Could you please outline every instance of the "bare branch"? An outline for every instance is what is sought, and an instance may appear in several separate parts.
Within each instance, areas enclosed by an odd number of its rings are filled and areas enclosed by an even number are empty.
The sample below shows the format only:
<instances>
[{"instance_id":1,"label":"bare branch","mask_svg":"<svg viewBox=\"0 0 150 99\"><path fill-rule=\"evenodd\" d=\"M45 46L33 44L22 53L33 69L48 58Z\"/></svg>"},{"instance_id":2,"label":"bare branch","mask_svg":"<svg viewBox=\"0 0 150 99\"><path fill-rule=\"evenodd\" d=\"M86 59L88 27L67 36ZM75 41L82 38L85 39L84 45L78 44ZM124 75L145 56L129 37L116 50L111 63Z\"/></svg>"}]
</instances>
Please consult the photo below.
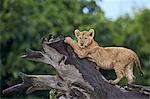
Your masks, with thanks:
<instances>
[{"instance_id":1,"label":"bare branch","mask_svg":"<svg viewBox=\"0 0 150 99\"><path fill-rule=\"evenodd\" d=\"M26 52L26 54L21 56L23 58L34 61L41 62L48 64L52 64L51 61L52 60L48 57L49 56L45 54L40 51L34 51L30 49L29 48Z\"/></svg>"},{"instance_id":2,"label":"bare branch","mask_svg":"<svg viewBox=\"0 0 150 99\"><path fill-rule=\"evenodd\" d=\"M22 79L23 82L20 84L15 85L4 90L3 91L4 94L8 94L15 93L19 92L20 90L24 91L25 91L25 89L27 94L38 90L49 90L53 88L56 89L63 91L67 91L67 87L58 76L44 75L28 75L21 73L20 75ZM61 82L61 86L59 85Z\"/></svg>"}]
</instances>

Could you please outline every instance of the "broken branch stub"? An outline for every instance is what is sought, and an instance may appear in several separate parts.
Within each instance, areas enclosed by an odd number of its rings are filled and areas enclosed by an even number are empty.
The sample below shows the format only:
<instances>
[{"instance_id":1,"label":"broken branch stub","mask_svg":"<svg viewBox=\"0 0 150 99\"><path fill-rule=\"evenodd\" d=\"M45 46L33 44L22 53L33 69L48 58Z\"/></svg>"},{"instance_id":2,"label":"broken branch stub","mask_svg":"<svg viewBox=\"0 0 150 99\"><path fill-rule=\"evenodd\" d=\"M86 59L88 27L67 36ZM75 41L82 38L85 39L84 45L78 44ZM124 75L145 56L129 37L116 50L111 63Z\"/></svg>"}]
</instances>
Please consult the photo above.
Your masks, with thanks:
<instances>
[{"instance_id":1,"label":"broken branch stub","mask_svg":"<svg viewBox=\"0 0 150 99\"><path fill-rule=\"evenodd\" d=\"M54 76L48 75L22 75L23 83L20 84L22 85L17 85L17 87L14 86L4 90L3 92L6 93L13 92L13 91L16 87L18 90L23 89L28 93L39 90L47 90L56 89L62 94L59 98L63 98L61 97L68 99L72 98L81 99L130 99L132 96L136 99L148 99L149 95L149 91L146 91L147 93L145 94L145 90L143 90L144 92L136 91L130 91L124 89L126 88L121 88L118 86L109 84L108 82L102 75L99 71L95 69L96 65L96 64L85 59L79 59L71 47L64 43L64 38L61 36L54 38L43 38L43 44L42 42L43 50L44 51L36 51L28 50L25 55L21 56L24 58L35 61L41 62L52 65L58 72L59 74ZM28 83L26 79L30 79L28 81Z\"/></svg>"}]
</instances>

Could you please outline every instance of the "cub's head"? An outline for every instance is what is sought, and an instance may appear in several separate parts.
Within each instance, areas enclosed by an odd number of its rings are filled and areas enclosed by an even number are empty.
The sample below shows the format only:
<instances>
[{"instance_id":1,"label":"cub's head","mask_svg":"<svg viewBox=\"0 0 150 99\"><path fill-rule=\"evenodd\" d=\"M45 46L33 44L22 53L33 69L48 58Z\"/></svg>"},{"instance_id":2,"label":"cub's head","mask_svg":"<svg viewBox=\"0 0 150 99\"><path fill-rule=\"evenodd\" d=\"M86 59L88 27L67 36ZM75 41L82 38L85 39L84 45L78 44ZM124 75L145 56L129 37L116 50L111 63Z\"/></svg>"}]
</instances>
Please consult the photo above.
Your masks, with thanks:
<instances>
[{"instance_id":1,"label":"cub's head","mask_svg":"<svg viewBox=\"0 0 150 99\"><path fill-rule=\"evenodd\" d=\"M90 29L89 31L84 31L80 32L77 28L75 31L75 35L77 38L78 45L80 48L84 48L90 45L92 42L94 35L94 29Z\"/></svg>"}]
</instances>

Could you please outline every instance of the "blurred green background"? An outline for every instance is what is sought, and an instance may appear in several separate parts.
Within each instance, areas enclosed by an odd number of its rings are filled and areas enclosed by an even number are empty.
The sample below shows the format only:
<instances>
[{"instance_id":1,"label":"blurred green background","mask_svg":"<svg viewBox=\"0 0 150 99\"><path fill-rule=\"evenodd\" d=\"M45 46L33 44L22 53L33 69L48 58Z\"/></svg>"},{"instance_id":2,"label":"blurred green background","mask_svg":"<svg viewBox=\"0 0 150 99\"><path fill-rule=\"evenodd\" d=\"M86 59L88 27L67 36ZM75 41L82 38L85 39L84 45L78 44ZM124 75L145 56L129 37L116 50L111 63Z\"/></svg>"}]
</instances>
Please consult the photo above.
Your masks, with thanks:
<instances>
[{"instance_id":1,"label":"blurred green background","mask_svg":"<svg viewBox=\"0 0 150 99\"><path fill-rule=\"evenodd\" d=\"M35 99L42 98L48 98L48 91L41 92L43 91L38 92L28 95L24 94L20 94L8 96L2 95L2 90L17 83L22 82L18 75L19 72L23 72L29 74L55 74L55 72L50 66L40 63L25 60L20 57L24 52L27 48L36 49L41 49L41 40L42 36L52 33L54 35L61 34L65 36L70 36L75 38L74 34L74 30L78 28L82 31L83 30L88 30L92 28L95 29L96 34L95 35L95 39L99 44L101 46L123 46L129 48L133 50L137 53L140 58L142 67L145 75L142 78L135 67L134 72L136 76L135 84L150 85L150 9L143 8L138 10L134 12L132 17L127 14L119 17L115 20L111 20L106 17L104 12L98 4L93 0L2 0L0 4L0 49L0 56L1 54L0 63L0 70L1 98L25 98L30 99L37 98ZM105 71L101 70L107 79L114 79L115 75L113 71ZM126 85L128 81L124 80L119 84ZM82 10L87 9L86 13Z\"/></svg>"}]
</instances>

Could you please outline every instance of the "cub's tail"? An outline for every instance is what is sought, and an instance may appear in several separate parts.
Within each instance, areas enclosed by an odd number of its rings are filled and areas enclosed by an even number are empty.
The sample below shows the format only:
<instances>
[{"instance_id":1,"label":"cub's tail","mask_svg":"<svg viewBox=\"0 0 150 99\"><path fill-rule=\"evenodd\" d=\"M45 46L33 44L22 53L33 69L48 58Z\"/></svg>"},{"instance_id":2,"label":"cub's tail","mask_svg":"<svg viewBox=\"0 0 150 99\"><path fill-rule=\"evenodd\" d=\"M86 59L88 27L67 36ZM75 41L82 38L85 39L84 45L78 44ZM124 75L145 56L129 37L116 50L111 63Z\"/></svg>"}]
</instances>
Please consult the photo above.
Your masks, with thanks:
<instances>
[{"instance_id":1,"label":"cub's tail","mask_svg":"<svg viewBox=\"0 0 150 99\"><path fill-rule=\"evenodd\" d=\"M136 66L142 77L144 76L144 74L142 70L140 61L136 53L134 53L135 61Z\"/></svg>"}]
</instances>

